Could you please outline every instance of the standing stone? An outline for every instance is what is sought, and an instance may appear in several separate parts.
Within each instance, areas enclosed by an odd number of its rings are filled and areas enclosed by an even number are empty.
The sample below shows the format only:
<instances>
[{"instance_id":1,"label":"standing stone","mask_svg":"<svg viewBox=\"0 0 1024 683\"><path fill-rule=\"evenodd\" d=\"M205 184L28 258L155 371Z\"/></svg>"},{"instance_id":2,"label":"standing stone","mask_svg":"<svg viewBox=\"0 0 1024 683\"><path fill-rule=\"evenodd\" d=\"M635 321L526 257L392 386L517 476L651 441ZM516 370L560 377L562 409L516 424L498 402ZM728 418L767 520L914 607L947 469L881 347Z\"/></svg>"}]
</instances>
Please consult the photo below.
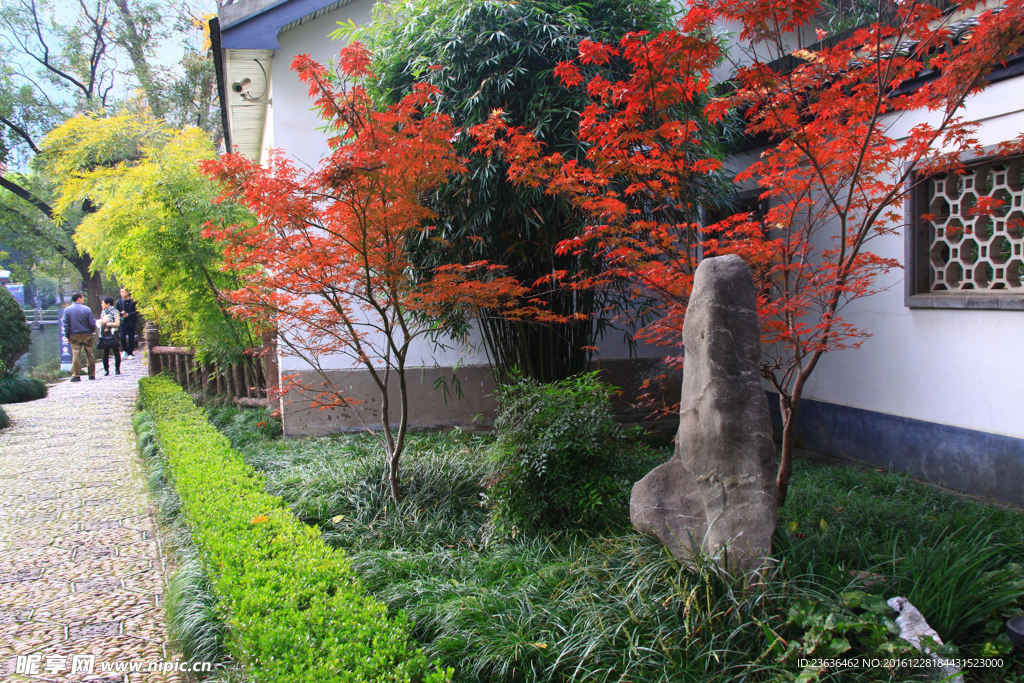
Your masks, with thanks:
<instances>
[{"instance_id":1,"label":"standing stone","mask_svg":"<svg viewBox=\"0 0 1024 683\"><path fill-rule=\"evenodd\" d=\"M754 284L748 267L740 257L731 255L706 259L698 266L683 331L685 354L679 425L674 456L634 485L630 505L631 519L637 530L658 536L677 558L685 559L692 549L691 542L714 556L727 544L729 569L759 567L769 555L777 518L774 480L775 454L767 399L759 377L760 336Z\"/></svg>"}]
</instances>

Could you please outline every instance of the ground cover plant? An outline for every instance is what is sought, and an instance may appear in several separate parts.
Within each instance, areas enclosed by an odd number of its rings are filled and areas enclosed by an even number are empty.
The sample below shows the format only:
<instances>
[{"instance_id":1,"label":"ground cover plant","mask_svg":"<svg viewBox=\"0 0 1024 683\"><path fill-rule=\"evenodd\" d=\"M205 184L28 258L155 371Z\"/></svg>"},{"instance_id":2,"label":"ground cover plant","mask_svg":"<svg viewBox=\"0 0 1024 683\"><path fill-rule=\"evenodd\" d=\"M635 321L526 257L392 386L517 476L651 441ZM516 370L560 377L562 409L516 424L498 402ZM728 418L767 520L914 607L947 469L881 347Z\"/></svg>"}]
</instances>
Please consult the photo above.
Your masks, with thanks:
<instances>
[{"instance_id":1,"label":"ground cover plant","mask_svg":"<svg viewBox=\"0 0 1024 683\"><path fill-rule=\"evenodd\" d=\"M70 376L70 372L61 369L60 359L52 359L52 360L34 368L29 371L29 375L43 382L48 385L56 383L65 378Z\"/></svg>"},{"instance_id":2,"label":"ground cover plant","mask_svg":"<svg viewBox=\"0 0 1024 683\"><path fill-rule=\"evenodd\" d=\"M896 474L799 462L790 498L782 512L776 543L777 567L764 571L748 591L710 561L682 568L657 541L633 533L624 514L584 528L521 528L513 535L495 527L485 492L496 473L495 438L457 431L411 435L403 477L407 496L396 505L383 484L384 468L376 443L364 436L349 435L292 440L254 440L241 447L246 462L264 475L268 492L281 496L299 518L320 529L326 543L345 549L366 589L394 610L410 615L414 636L437 663L454 668L457 681L890 681L929 680L925 670L862 668L819 670L799 667L801 657L891 657L916 654L894 635L894 616L883 601L898 594L908 597L962 656L1001 656L1004 666L969 670L966 681L1024 681L1024 662L1002 633L1006 617L1021 613L1024 514L974 502ZM637 448L632 466L644 471L669 455Z\"/></svg>"},{"instance_id":3,"label":"ground cover plant","mask_svg":"<svg viewBox=\"0 0 1024 683\"><path fill-rule=\"evenodd\" d=\"M384 605L366 594L343 552L324 545L318 533L297 521L280 499L265 492L263 478L247 466L184 391L165 375L140 380L140 401L153 420L151 446L161 449L166 460L165 476L172 482L199 558L218 602L217 611L229 629L224 638L225 647L256 681L372 681L440 683L449 677L444 671L430 671L425 657L410 644L404 614L387 615Z\"/></svg>"}]
</instances>

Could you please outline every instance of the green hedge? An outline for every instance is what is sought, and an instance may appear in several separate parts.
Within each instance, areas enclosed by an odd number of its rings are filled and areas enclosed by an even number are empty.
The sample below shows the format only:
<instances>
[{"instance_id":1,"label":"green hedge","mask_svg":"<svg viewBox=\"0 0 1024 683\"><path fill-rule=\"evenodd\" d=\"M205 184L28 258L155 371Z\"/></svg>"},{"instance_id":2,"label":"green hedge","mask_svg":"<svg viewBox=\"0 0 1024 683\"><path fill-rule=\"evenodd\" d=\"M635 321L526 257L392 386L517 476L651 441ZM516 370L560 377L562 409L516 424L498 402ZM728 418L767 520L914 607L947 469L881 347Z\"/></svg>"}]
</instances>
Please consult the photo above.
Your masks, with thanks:
<instances>
[{"instance_id":1,"label":"green hedge","mask_svg":"<svg viewBox=\"0 0 1024 683\"><path fill-rule=\"evenodd\" d=\"M437 683L450 680L451 672L430 671L425 656L411 644L406 616L389 617L383 604L366 595L345 554L324 544L317 530L298 521L277 497L265 493L262 475L251 469L179 386L165 376L140 379L140 397L144 408L152 413L156 421L156 437L169 462L172 478L195 544L212 580L229 627L228 650L247 667L254 681L373 681L403 683Z\"/></svg>"}]
</instances>

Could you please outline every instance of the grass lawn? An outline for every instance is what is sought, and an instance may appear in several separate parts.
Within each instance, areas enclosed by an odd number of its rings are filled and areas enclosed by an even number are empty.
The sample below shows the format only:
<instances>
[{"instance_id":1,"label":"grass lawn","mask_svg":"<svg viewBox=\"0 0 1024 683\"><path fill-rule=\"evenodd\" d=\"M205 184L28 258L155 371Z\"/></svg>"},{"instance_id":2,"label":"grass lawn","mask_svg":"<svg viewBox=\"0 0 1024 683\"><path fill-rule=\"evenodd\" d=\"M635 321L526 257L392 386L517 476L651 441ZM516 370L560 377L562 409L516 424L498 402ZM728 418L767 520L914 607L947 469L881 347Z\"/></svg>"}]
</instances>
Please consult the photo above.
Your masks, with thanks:
<instances>
[{"instance_id":1,"label":"grass lawn","mask_svg":"<svg viewBox=\"0 0 1024 683\"><path fill-rule=\"evenodd\" d=\"M925 668L833 667L815 671L799 659L867 657L889 659L916 655L892 633L894 616L883 600L900 594L909 598L961 657L1001 657L1004 666L968 669L965 681L1024 682L1024 661L1002 633L1007 616L1023 613L1024 513L976 503L898 475L849 468L798 463L788 504L781 514L774 548L779 562L748 589L710 563L682 567L655 541L620 523L595 531L501 537L490 527L480 485L490 474L486 438L456 432L414 435L403 464L407 498L395 507L382 484L383 457L370 438L342 436L283 441L256 435L245 426L255 418L235 413L213 418L237 443L248 463L265 474L269 492L282 496L302 520L321 529L327 542L346 549L367 589L395 610L405 610L415 623L414 634L430 658L456 669L456 681L884 681L939 680ZM649 451L640 467L654 466L670 453Z\"/></svg>"}]
</instances>

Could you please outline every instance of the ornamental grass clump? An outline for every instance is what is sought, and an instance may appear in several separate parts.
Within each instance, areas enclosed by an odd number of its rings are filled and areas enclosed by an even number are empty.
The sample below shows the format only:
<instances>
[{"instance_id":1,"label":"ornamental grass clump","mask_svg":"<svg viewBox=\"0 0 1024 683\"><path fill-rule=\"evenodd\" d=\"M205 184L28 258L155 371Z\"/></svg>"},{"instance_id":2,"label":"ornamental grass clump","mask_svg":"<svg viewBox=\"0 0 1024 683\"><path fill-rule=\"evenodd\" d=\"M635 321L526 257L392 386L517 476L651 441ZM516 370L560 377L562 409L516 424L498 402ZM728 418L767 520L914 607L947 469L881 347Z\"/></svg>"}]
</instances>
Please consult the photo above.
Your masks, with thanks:
<instances>
[{"instance_id":1,"label":"ornamental grass clump","mask_svg":"<svg viewBox=\"0 0 1024 683\"><path fill-rule=\"evenodd\" d=\"M46 397L48 392L46 384L39 379L25 375L20 372L16 372L5 376L0 376L0 404L21 403L40 399Z\"/></svg>"},{"instance_id":2,"label":"ornamental grass clump","mask_svg":"<svg viewBox=\"0 0 1024 683\"><path fill-rule=\"evenodd\" d=\"M254 682L320 681L402 683L439 683L450 679L450 672L431 671L425 656L410 643L408 622L402 613L390 617L386 605L366 595L345 554L324 544L318 531L299 522L277 497L265 493L263 476L252 469L206 419L205 413L171 379L161 376L140 380L140 396L145 409L151 412L156 426L154 435L166 457L170 477L181 500L181 509L227 625L226 648L246 669Z\"/></svg>"}]
</instances>

